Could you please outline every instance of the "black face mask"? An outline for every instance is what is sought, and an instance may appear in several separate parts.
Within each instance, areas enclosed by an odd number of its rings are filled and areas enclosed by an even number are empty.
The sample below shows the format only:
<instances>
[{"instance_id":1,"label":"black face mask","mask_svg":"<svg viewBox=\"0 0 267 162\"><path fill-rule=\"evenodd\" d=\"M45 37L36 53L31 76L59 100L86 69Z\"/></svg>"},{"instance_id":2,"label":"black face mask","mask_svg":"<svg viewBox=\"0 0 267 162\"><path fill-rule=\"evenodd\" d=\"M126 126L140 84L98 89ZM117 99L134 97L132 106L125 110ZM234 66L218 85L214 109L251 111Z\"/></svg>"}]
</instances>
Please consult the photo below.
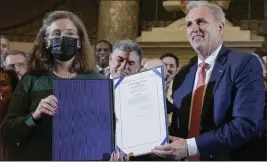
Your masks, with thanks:
<instances>
[{"instance_id":1,"label":"black face mask","mask_svg":"<svg viewBox=\"0 0 267 162\"><path fill-rule=\"evenodd\" d=\"M77 47L77 43L78 39L64 36L63 37L51 39L51 52L54 58L60 61L67 61L71 59L76 55L78 51Z\"/></svg>"}]
</instances>

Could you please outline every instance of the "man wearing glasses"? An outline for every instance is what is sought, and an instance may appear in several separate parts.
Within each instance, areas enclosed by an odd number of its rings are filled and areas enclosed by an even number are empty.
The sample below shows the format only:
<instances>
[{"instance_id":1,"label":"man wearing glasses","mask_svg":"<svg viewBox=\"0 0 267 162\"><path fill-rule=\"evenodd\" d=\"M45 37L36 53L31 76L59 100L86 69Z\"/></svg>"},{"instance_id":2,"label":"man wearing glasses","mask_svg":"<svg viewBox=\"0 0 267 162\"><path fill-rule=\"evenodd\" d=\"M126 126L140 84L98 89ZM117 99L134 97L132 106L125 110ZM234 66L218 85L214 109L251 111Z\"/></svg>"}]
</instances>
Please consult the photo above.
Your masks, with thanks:
<instances>
[{"instance_id":1,"label":"man wearing glasses","mask_svg":"<svg viewBox=\"0 0 267 162\"><path fill-rule=\"evenodd\" d=\"M17 50L13 50L13 51L8 52L5 58L5 67L6 69L10 69L15 71L19 79L21 79L21 77L25 74L27 70L26 63L26 53L22 51Z\"/></svg>"}]
</instances>

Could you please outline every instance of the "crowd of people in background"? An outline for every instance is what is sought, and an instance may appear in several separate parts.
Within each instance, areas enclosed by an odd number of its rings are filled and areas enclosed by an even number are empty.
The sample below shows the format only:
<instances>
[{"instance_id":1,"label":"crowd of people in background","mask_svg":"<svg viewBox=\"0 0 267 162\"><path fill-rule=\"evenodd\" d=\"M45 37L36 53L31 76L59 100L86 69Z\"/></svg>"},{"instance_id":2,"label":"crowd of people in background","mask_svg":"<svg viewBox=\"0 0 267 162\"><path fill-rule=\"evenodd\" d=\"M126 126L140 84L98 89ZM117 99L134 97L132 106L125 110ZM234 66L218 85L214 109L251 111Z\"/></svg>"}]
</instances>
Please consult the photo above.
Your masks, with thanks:
<instances>
[{"instance_id":1,"label":"crowd of people in background","mask_svg":"<svg viewBox=\"0 0 267 162\"><path fill-rule=\"evenodd\" d=\"M158 58L147 58L138 43L132 40L119 40L114 45L107 40L99 40L92 50L86 30L82 22L77 16L70 12L64 11L56 11L51 13L45 18L41 29L37 36L32 53L29 54L19 49L10 50L9 41L6 36L0 35L0 66L0 121L1 127L0 150L0 160L51 160L51 128L52 116L57 112L57 100L53 95L53 88L51 84L52 80L58 78L84 78L91 79L104 78L113 79L122 76L133 74L161 66L164 70L166 102L169 121L169 131L174 135L180 129L177 122L177 117L182 109L177 109L177 105L182 104L182 101L177 101L182 97L174 91L182 87L181 82L177 77L185 77L182 79L187 79L190 69L193 64L191 60L186 64L181 67L177 55L168 51L164 53ZM209 4L204 3L207 5L193 7L187 20L188 34L189 39L193 37L200 40L202 36L196 36L197 34L210 33L215 36L217 28L219 33L223 28L222 23L217 23L221 20L216 21L209 17L215 13L217 8ZM267 82L266 64L263 60L261 60L264 82ZM160 156L155 160L163 160L166 156L159 151L154 153ZM198 54L202 56L198 50L197 43L192 40L191 44ZM216 24L210 28L204 27L197 27L197 25L205 25L208 23ZM201 19L196 16L208 12L207 8L213 10L212 14L202 15ZM149 155L140 159L141 160L155 159L154 156ZM209 42L216 49L225 47L219 46L222 42L215 45ZM39 122L44 122L39 129L34 129ZM241 74L244 78L239 82L243 82L246 78L245 74ZM228 107L235 105L237 101L233 101ZM113 160L117 160L114 153L111 155ZM243 60L254 60L248 56ZM261 132L262 139L267 137ZM204 10L200 13L196 14L200 9ZM227 75L230 70L224 70ZM239 87L235 87L236 94ZM207 129L210 130L216 129L213 127ZM36 132L30 135L31 130ZM253 71L251 67L247 72ZM266 92L266 86L262 87ZM228 136L234 136L230 132ZM245 69L247 65L242 65ZM38 85L34 84L38 81Z\"/></svg>"}]
</instances>

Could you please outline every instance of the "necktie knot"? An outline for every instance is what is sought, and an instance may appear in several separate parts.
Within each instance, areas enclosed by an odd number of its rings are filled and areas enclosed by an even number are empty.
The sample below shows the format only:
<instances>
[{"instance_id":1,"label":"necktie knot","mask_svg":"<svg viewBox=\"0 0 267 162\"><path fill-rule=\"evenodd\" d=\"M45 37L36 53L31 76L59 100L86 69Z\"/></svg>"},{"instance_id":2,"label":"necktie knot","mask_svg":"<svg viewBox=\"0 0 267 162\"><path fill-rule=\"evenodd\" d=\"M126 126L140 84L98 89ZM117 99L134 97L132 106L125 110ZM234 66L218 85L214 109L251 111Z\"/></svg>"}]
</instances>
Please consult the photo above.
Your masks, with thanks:
<instances>
[{"instance_id":1,"label":"necktie knot","mask_svg":"<svg viewBox=\"0 0 267 162\"><path fill-rule=\"evenodd\" d=\"M201 70L205 70L208 66L209 64L205 62L201 62L203 63L200 63L200 68Z\"/></svg>"}]
</instances>

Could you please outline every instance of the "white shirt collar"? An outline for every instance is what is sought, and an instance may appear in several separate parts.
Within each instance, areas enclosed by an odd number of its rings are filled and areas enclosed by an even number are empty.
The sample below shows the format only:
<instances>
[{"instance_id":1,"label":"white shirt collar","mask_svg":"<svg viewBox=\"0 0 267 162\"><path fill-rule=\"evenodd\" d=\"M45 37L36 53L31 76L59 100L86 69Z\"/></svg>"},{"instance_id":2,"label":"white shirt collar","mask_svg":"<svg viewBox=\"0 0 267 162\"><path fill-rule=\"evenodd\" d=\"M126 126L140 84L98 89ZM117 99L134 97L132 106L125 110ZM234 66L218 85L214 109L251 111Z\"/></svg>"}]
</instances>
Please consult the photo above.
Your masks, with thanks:
<instances>
[{"instance_id":1,"label":"white shirt collar","mask_svg":"<svg viewBox=\"0 0 267 162\"><path fill-rule=\"evenodd\" d=\"M95 66L99 69L97 70L105 70L109 68L109 66L105 67L107 68L102 68L98 65Z\"/></svg>"},{"instance_id":2,"label":"white shirt collar","mask_svg":"<svg viewBox=\"0 0 267 162\"><path fill-rule=\"evenodd\" d=\"M215 63L217 57L222 46L222 43L212 54L208 56L204 62L208 64L210 69L212 67L213 67ZM200 58L199 56L198 59L198 66L203 62Z\"/></svg>"},{"instance_id":3,"label":"white shirt collar","mask_svg":"<svg viewBox=\"0 0 267 162\"><path fill-rule=\"evenodd\" d=\"M103 70L100 66L96 65L96 66L99 71L102 70Z\"/></svg>"}]
</instances>

